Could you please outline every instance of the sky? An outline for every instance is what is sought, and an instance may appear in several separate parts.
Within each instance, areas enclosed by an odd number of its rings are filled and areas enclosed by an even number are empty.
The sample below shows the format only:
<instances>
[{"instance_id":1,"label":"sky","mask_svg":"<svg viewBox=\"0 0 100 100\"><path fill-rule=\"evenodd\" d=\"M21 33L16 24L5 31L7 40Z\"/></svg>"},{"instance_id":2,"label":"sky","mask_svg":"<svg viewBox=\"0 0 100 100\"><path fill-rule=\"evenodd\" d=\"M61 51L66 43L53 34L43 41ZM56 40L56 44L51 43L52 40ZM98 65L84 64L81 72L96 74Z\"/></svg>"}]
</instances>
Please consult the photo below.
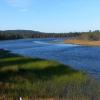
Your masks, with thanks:
<instances>
[{"instance_id":1,"label":"sky","mask_svg":"<svg viewBox=\"0 0 100 100\"><path fill-rule=\"evenodd\" d=\"M32 30L44 32L75 32L84 31L95 30L99 30L100 28L100 0L0 0L0 30L23 29L28 30Z\"/></svg>"}]
</instances>

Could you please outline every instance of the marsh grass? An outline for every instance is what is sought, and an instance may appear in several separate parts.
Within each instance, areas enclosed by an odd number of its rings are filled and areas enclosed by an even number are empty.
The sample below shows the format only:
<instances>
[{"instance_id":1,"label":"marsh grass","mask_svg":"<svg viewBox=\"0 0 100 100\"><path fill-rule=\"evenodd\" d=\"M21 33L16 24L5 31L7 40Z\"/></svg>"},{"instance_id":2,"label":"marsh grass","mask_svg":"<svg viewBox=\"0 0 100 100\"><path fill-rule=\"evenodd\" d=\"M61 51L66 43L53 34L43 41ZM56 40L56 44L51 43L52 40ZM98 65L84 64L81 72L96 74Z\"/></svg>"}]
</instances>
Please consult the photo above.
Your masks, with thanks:
<instances>
[{"instance_id":1,"label":"marsh grass","mask_svg":"<svg viewBox=\"0 0 100 100\"><path fill-rule=\"evenodd\" d=\"M59 100L100 100L100 95L99 97L100 91L100 87L99 83L95 80L88 77L87 76L87 75L83 73L73 69L71 67L67 66L64 65L54 61L50 61L41 59L31 58L24 57L19 55L13 54L8 51L0 50L0 97L4 98L8 98L8 100L19 100L16 98L23 97L24 99L25 100L31 100L29 99L36 100Z\"/></svg>"},{"instance_id":2,"label":"marsh grass","mask_svg":"<svg viewBox=\"0 0 100 100\"><path fill-rule=\"evenodd\" d=\"M64 40L64 43L69 44L73 44L86 46L100 46L100 40L96 41L94 40L90 40L78 39L71 39L67 40Z\"/></svg>"}]
</instances>

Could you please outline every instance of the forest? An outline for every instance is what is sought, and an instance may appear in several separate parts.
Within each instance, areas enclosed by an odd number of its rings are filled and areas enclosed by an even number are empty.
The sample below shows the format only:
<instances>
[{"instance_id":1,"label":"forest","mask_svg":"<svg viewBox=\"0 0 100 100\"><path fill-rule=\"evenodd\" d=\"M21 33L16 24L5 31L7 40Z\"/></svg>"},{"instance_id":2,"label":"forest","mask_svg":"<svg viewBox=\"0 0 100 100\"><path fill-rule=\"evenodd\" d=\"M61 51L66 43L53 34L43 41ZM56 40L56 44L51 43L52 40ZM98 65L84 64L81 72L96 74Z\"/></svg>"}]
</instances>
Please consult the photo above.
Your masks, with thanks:
<instances>
[{"instance_id":1,"label":"forest","mask_svg":"<svg viewBox=\"0 0 100 100\"><path fill-rule=\"evenodd\" d=\"M99 41L100 39L100 31L98 30L96 30L92 32L91 31L87 32L84 32L78 37L83 40L95 41Z\"/></svg>"},{"instance_id":2,"label":"forest","mask_svg":"<svg viewBox=\"0 0 100 100\"><path fill-rule=\"evenodd\" d=\"M100 31L99 30L84 32L76 32L62 33L49 33L36 31L28 30L8 30L2 31L1 29L0 34L0 40L6 40L17 39L32 38L72 38L70 39L75 38L86 40L97 40L95 41L100 40Z\"/></svg>"},{"instance_id":3,"label":"forest","mask_svg":"<svg viewBox=\"0 0 100 100\"><path fill-rule=\"evenodd\" d=\"M76 32L74 33L48 33L36 31L28 30L7 30L5 31L0 31L0 40L5 40L14 39L18 39L31 38L59 38L72 37L76 37L80 35L80 34Z\"/></svg>"}]
</instances>

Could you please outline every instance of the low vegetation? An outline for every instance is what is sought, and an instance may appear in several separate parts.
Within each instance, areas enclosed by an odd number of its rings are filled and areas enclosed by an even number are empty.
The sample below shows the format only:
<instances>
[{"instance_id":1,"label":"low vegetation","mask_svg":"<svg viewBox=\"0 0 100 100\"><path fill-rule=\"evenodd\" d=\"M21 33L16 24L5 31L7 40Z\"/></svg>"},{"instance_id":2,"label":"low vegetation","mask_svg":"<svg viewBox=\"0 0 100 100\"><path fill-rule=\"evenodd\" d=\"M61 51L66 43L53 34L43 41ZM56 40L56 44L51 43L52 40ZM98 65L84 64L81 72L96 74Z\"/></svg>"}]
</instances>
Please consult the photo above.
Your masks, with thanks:
<instances>
[{"instance_id":1,"label":"low vegetation","mask_svg":"<svg viewBox=\"0 0 100 100\"><path fill-rule=\"evenodd\" d=\"M87 46L100 46L100 41L93 41L80 39L72 39L68 40L64 40L64 43L70 44L74 44Z\"/></svg>"},{"instance_id":2,"label":"low vegetation","mask_svg":"<svg viewBox=\"0 0 100 100\"><path fill-rule=\"evenodd\" d=\"M71 39L67 39L63 42L70 44L76 44L90 46L100 46L100 31L95 31L93 32L88 32L80 33L80 34L77 38Z\"/></svg>"},{"instance_id":3,"label":"low vegetation","mask_svg":"<svg viewBox=\"0 0 100 100\"><path fill-rule=\"evenodd\" d=\"M68 66L66 66L57 62L53 61L44 60L40 59L35 59L24 57L19 55L13 54L8 51L0 50L0 98L2 98L5 100L8 98L7 100L18 100L19 97L25 98L23 100L66 100L100 100L100 87L99 83L95 80L90 78L85 74L76 70L75 70Z\"/></svg>"}]
</instances>

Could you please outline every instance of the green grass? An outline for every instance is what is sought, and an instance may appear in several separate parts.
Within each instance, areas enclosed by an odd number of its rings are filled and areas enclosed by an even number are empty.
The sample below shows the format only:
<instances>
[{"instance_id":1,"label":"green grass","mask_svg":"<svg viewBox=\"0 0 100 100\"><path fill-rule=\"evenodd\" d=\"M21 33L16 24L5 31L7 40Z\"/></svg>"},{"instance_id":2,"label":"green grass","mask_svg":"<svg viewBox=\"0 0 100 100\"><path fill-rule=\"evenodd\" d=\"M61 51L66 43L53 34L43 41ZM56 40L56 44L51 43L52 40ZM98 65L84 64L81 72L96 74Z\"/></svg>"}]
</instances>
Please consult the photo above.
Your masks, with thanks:
<instances>
[{"instance_id":1,"label":"green grass","mask_svg":"<svg viewBox=\"0 0 100 100\"><path fill-rule=\"evenodd\" d=\"M100 89L99 84L93 79L90 78L85 74L76 70L75 70L68 66L66 66L57 62L40 59L24 57L19 55L13 54L8 51L0 50L0 96L4 96L3 95L10 98L9 100L11 100L10 96L11 97L20 97L18 96L24 97L41 98L68 98L68 100L72 100L73 97L74 99L74 100L92 100L90 99L94 97L98 98L95 100L99 100L100 96L99 97ZM76 99L74 98L82 98L80 99ZM91 98L89 99L83 99L85 98ZM13 98L12 100L14 100Z\"/></svg>"}]
</instances>

